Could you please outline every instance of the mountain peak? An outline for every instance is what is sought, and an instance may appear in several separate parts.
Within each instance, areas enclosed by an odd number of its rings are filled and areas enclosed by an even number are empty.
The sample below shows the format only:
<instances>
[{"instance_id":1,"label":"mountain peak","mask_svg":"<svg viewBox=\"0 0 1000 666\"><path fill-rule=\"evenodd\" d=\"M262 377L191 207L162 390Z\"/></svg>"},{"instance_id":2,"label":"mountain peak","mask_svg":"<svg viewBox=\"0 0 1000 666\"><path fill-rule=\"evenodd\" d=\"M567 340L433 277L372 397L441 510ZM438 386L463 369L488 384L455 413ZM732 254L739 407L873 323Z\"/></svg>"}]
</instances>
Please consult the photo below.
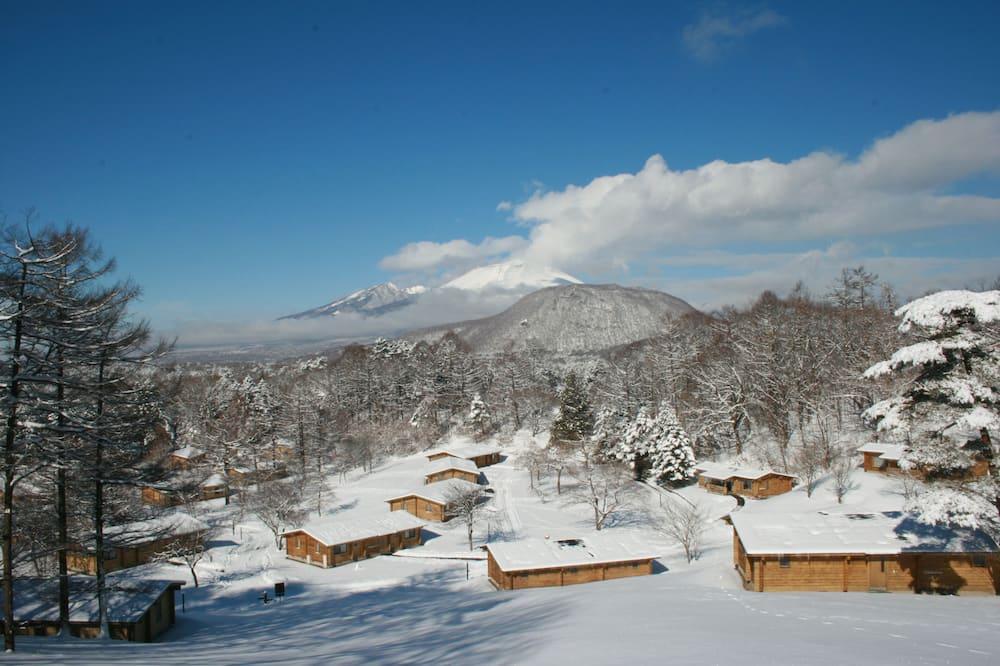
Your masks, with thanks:
<instances>
[{"instance_id":1,"label":"mountain peak","mask_svg":"<svg viewBox=\"0 0 1000 666\"><path fill-rule=\"evenodd\" d=\"M418 295L426 291L426 287L420 286L401 288L391 282L386 282L356 291L317 308L280 318L284 319L307 319L332 316L348 313L358 314L364 317L378 316L390 311L401 308L413 302Z\"/></svg>"}]
</instances>

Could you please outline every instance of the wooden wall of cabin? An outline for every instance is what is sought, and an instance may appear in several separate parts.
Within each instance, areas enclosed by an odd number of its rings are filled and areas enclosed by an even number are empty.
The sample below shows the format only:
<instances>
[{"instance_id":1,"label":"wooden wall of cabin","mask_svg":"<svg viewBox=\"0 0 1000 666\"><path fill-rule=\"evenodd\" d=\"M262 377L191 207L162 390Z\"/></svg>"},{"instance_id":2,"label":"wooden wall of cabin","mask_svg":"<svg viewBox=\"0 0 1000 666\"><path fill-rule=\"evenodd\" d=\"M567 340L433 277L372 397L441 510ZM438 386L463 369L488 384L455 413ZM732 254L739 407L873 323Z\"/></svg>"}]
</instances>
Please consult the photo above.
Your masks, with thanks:
<instances>
[{"instance_id":1,"label":"wooden wall of cabin","mask_svg":"<svg viewBox=\"0 0 1000 666\"><path fill-rule=\"evenodd\" d=\"M446 470L426 475L425 478L425 484L428 484L455 478L467 481L473 483L480 483L480 474L471 471L454 469L452 470Z\"/></svg>"},{"instance_id":2,"label":"wooden wall of cabin","mask_svg":"<svg viewBox=\"0 0 1000 666\"><path fill-rule=\"evenodd\" d=\"M343 552L337 552L337 545L326 546L303 531L286 535L286 555L322 567L333 567L374 556L390 553L407 548L420 545L423 539L420 528L413 529L346 543ZM413 532L412 536L407 539L406 532Z\"/></svg>"},{"instance_id":3,"label":"wooden wall of cabin","mask_svg":"<svg viewBox=\"0 0 1000 666\"><path fill-rule=\"evenodd\" d=\"M603 581L652 574L652 559L598 564L585 566L554 568L509 572L504 572L490 554L488 558L488 577L500 589L511 590L544 587L554 587Z\"/></svg>"},{"instance_id":4,"label":"wooden wall of cabin","mask_svg":"<svg viewBox=\"0 0 1000 666\"><path fill-rule=\"evenodd\" d=\"M404 510L422 519L440 522L445 522L448 518L446 515L445 506L425 499L411 496L410 497L389 501L391 511Z\"/></svg>"}]
</instances>

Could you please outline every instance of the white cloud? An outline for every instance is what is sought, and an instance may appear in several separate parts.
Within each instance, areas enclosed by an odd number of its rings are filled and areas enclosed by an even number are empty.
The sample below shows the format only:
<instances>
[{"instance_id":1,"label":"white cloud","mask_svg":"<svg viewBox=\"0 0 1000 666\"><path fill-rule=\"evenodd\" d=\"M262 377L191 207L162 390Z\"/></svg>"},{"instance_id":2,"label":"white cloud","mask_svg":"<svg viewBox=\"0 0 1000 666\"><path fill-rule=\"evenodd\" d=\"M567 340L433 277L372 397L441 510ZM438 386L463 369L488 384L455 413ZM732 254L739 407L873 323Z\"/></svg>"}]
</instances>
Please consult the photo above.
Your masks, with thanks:
<instances>
[{"instance_id":1,"label":"white cloud","mask_svg":"<svg viewBox=\"0 0 1000 666\"><path fill-rule=\"evenodd\" d=\"M1000 112L958 114L942 120L920 121L876 143L856 160L821 151L784 164L768 159L736 163L718 160L691 170L672 170L661 156L654 154L638 172L599 177L587 184L534 195L514 207L513 218L531 227L529 245L519 252L528 262L585 272L607 271L654 253L671 253L677 248L707 246L748 241L773 242L850 238L972 223L1000 221L1000 198L946 193L947 187L975 174L1000 172Z\"/></svg>"},{"instance_id":2,"label":"white cloud","mask_svg":"<svg viewBox=\"0 0 1000 666\"><path fill-rule=\"evenodd\" d=\"M736 42L752 34L765 29L783 25L788 22L784 17L769 9L745 10L727 13L715 12L704 12L697 22L684 26L681 35L683 46L694 58L703 62L713 61L720 57L725 50Z\"/></svg>"},{"instance_id":3,"label":"white cloud","mask_svg":"<svg viewBox=\"0 0 1000 666\"><path fill-rule=\"evenodd\" d=\"M522 249L526 244L526 238L514 235L500 238L487 237L477 245L461 239L441 243L429 241L421 241L408 244L392 255L384 258L380 261L380 267L386 270L400 272L433 272L458 268L484 262L492 258Z\"/></svg>"}]
</instances>

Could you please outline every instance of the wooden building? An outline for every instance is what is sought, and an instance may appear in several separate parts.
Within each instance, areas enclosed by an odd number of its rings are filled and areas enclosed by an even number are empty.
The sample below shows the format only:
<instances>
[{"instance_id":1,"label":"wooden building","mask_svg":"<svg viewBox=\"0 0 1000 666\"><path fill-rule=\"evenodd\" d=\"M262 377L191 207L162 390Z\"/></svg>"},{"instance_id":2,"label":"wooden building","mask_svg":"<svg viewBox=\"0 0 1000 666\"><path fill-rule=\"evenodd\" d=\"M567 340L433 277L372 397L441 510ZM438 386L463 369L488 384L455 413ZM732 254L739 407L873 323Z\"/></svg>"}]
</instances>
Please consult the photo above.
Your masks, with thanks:
<instances>
[{"instance_id":1,"label":"wooden building","mask_svg":"<svg viewBox=\"0 0 1000 666\"><path fill-rule=\"evenodd\" d=\"M478 468L489 466L500 462L500 451L498 448L484 445L469 445L467 446L459 446L440 449L427 454L428 460L434 461L450 457L469 460L475 463Z\"/></svg>"},{"instance_id":2,"label":"wooden building","mask_svg":"<svg viewBox=\"0 0 1000 666\"><path fill-rule=\"evenodd\" d=\"M916 592L921 593L1000 594L1000 554L994 541L986 533L965 529L934 526L918 523L912 516L899 512L834 514L822 512L801 515L773 514L740 511L730 515L734 531L733 552L734 564L747 590L758 591Z\"/></svg>"},{"instance_id":3,"label":"wooden building","mask_svg":"<svg viewBox=\"0 0 1000 666\"><path fill-rule=\"evenodd\" d=\"M108 578L107 594L106 598L110 637L114 639L142 642L152 642L175 623L175 605L174 592L185 584L178 581L154 580L120 580L113 576ZM15 580L14 611L18 634L34 636L56 636L60 629L58 602L58 580L22 578ZM73 636L84 638L96 638L100 631L95 582L92 578L72 576L70 580L70 631Z\"/></svg>"},{"instance_id":4,"label":"wooden building","mask_svg":"<svg viewBox=\"0 0 1000 666\"><path fill-rule=\"evenodd\" d=\"M474 483L481 483L481 475L475 462L465 459L448 456L431 462L424 476L425 484L429 484L450 479L459 479Z\"/></svg>"},{"instance_id":5,"label":"wooden building","mask_svg":"<svg viewBox=\"0 0 1000 666\"><path fill-rule=\"evenodd\" d=\"M206 453L200 449L192 446L188 446L169 452L167 459L167 466L177 469L189 469L203 463L206 457Z\"/></svg>"},{"instance_id":6,"label":"wooden building","mask_svg":"<svg viewBox=\"0 0 1000 666\"><path fill-rule=\"evenodd\" d=\"M460 479L449 479L425 485L418 489L387 499L391 511L405 511L423 520L442 522L449 520L449 496L454 493L481 489L481 485Z\"/></svg>"},{"instance_id":7,"label":"wooden building","mask_svg":"<svg viewBox=\"0 0 1000 666\"><path fill-rule=\"evenodd\" d=\"M105 572L111 572L147 563L156 555L178 540L202 538L208 529L207 525L201 521L181 512L176 512L158 518L105 528ZM86 546L78 544L68 552L67 559L68 566L71 571L93 575L97 573L97 562L92 543Z\"/></svg>"},{"instance_id":8,"label":"wooden building","mask_svg":"<svg viewBox=\"0 0 1000 666\"><path fill-rule=\"evenodd\" d=\"M488 579L497 589L506 590L570 585L652 574L654 554L644 547L596 535L583 538L539 539L492 543L487 546Z\"/></svg>"},{"instance_id":9,"label":"wooden building","mask_svg":"<svg viewBox=\"0 0 1000 666\"><path fill-rule=\"evenodd\" d=\"M795 476L774 471L775 470L732 466L713 462L703 462L695 466L699 486L710 492L729 495L737 495L758 499L762 499L791 491L794 486Z\"/></svg>"},{"instance_id":10,"label":"wooden building","mask_svg":"<svg viewBox=\"0 0 1000 666\"><path fill-rule=\"evenodd\" d=\"M199 484L200 496L202 500L221 498L226 496L228 485L228 480L222 474L214 473Z\"/></svg>"},{"instance_id":11,"label":"wooden building","mask_svg":"<svg viewBox=\"0 0 1000 666\"><path fill-rule=\"evenodd\" d=\"M873 442L864 445L855 450L863 456L862 466L865 471L892 475L904 473L920 479L928 476L927 471L919 466L902 467L900 461L911 450L907 445ZM977 438L971 439L961 448L968 456L969 467L944 476L944 478L965 479L979 478L988 475L993 457L987 434L985 444Z\"/></svg>"},{"instance_id":12,"label":"wooden building","mask_svg":"<svg viewBox=\"0 0 1000 666\"><path fill-rule=\"evenodd\" d=\"M325 568L336 566L421 545L423 521L406 513L392 513L379 518L344 518L337 515L313 521L301 527L283 533L288 558Z\"/></svg>"}]
</instances>

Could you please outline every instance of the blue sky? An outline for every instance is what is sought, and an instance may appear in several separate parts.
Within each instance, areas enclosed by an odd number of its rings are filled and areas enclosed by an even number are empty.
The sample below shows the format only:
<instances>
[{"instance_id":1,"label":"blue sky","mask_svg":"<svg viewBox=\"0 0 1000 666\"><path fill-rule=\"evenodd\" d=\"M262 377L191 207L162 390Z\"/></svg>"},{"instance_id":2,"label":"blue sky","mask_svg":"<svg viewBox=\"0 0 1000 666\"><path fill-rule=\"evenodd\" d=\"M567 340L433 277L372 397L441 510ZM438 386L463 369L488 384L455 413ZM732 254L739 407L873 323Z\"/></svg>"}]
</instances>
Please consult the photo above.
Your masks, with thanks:
<instances>
[{"instance_id":1,"label":"blue sky","mask_svg":"<svg viewBox=\"0 0 1000 666\"><path fill-rule=\"evenodd\" d=\"M91 228L103 247L146 291L140 311L166 330L194 320L249 321L302 310L382 279L429 282L496 258L480 245L484 237L529 239L514 251L591 279L653 285L707 307L807 274L817 282L836 266L865 261L893 280L925 289L930 275L943 287L999 272L997 111L1000 107L1000 4L984 3L543 3L94 3L0 2L0 208L13 220L30 205L47 221L71 220ZM766 216L739 203L724 211L679 212L673 203L650 211L637 204L583 206L566 187L614 174L646 174L660 194L717 159L732 166L766 158L782 166L816 152L844 160L843 168L816 166L824 183L840 183L855 171L887 185L873 198L857 197L870 219L831 201L804 229L797 218L815 212L801 202L769 201ZM481 250L418 267L391 259L410 242L446 243L460 239ZM866 170L863 152L922 120L939 123L925 132L914 130L895 142L903 155ZM916 200L928 193L979 196L960 211ZM899 218L931 205L939 216L911 226L885 222L871 208ZM601 230L624 223L635 233L577 247L561 239L599 237ZM712 202L725 200L746 174L712 184ZM858 191L839 184L824 195L843 203ZM781 199L796 187L775 194L769 181L753 186ZM643 166L660 154L667 171ZM977 157L962 165L965 145L976 148ZM939 159L941 145L953 146L957 156ZM579 214L590 224L573 230Z\"/></svg>"}]
</instances>

